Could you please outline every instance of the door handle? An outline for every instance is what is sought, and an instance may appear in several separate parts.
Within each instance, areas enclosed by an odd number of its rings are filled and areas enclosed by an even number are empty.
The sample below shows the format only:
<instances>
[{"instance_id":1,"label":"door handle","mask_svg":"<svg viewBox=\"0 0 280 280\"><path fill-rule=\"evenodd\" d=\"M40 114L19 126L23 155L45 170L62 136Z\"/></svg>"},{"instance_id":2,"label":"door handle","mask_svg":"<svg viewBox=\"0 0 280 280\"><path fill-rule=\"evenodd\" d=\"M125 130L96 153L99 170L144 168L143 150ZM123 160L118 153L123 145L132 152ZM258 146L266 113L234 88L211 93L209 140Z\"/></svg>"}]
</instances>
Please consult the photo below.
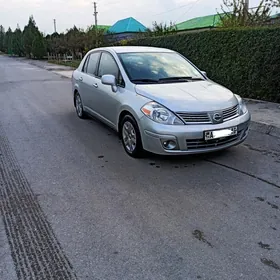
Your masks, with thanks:
<instances>
[{"instance_id":1,"label":"door handle","mask_svg":"<svg viewBox=\"0 0 280 280\"><path fill-rule=\"evenodd\" d=\"M98 84L96 83L95 83L92 85L96 88L98 88Z\"/></svg>"},{"instance_id":2,"label":"door handle","mask_svg":"<svg viewBox=\"0 0 280 280\"><path fill-rule=\"evenodd\" d=\"M81 77L80 76L79 81L83 81L83 77Z\"/></svg>"}]
</instances>

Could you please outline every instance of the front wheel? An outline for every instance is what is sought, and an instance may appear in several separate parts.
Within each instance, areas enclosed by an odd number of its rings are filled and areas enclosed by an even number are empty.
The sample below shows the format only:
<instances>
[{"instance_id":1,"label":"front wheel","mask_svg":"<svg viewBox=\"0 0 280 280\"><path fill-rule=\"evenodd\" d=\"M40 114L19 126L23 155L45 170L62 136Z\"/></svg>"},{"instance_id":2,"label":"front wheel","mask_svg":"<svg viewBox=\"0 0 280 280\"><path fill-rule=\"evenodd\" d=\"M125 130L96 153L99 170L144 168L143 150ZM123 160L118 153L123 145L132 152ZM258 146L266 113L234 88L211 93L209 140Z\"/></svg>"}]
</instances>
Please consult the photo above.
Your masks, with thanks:
<instances>
[{"instance_id":1,"label":"front wheel","mask_svg":"<svg viewBox=\"0 0 280 280\"><path fill-rule=\"evenodd\" d=\"M127 115L122 119L121 126L121 139L125 150L129 156L136 158L143 156L143 148L142 144L141 135L137 124L135 120L132 116L128 115Z\"/></svg>"}]
</instances>

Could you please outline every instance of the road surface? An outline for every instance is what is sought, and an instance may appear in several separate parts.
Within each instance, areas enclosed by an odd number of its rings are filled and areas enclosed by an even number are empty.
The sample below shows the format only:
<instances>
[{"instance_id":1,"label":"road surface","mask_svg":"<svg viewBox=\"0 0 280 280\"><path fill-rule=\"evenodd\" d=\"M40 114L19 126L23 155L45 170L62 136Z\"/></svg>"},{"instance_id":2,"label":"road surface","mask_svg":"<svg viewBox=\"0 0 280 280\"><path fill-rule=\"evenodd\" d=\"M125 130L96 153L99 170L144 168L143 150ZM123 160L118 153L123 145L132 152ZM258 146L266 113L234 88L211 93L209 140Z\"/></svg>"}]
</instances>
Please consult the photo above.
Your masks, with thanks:
<instances>
[{"instance_id":1,"label":"road surface","mask_svg":"<svg viewBox=\"0 0 280 280\"><path fill-rule=\"evenodd\" d=\"M70 80L22 61L0 56L0 192L1 204L0 237L0 279L10 280L19 279L98 279L102 280L163 279L211 279L215 280L248 279L280 279L280 139L251 131L249 138L244 144L221 153L208 155L185 157L163 157L150 155L144 159L137 160L127 157L116 134L96 120L81 120L77 118L73 106Z\"/></svg>"}]
</instances>

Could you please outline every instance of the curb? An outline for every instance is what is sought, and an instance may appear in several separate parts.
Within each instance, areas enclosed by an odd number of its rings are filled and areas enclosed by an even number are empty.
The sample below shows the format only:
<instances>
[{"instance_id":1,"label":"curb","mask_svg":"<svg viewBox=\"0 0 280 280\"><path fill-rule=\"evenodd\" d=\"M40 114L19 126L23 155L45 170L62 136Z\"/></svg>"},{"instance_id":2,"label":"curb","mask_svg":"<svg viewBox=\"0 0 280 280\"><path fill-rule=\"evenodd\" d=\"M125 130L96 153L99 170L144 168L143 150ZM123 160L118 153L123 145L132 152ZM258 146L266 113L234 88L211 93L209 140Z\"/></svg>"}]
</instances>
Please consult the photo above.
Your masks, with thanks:
<instances>
[{"instance_id":1,"label":"curb","mask_svg":"<svg viewBox=\"0 0 280 280\"><path fill-rule=\"evenodd\" d=\"M251 120L250 126L250 130L258 132L264 134L272 136L278 138L280 138L280 128L272 125L270 125L263 123L252 121Z\"/></svg>"},{"instance_id":2,"label":"curb","mask_svg":"<svg viewBox=\"0 0 280 280\"><path fill-rule=\"evenodd\" d=\"M32 61L32 59L30 59L14 57L17 61L22 61L26 63L37 67L45 70L53 72L54 71L73 71L74 69L73 67L69 66L62 65L51 63L50 63L46 61L48 64L49 65L41 65L36 63L36 61L40 61L41 60L36 60ZM67 67L69 69L64 69Z\"/></svg>"}]
</instances>

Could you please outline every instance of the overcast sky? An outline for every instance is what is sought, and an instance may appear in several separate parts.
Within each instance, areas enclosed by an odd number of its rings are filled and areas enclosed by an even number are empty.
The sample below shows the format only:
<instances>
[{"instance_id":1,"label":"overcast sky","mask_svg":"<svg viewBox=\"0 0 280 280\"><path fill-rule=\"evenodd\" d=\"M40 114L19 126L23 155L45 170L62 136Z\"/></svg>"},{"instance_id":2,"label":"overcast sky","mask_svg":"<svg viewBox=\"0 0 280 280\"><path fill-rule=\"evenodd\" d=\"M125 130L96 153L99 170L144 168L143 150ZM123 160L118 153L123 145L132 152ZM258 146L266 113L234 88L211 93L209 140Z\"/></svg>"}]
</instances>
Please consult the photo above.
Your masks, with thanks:
<instances>
[{"instance_id":1,"label":"overcast sky","mask_svg":"<svg viewBox=\"0 0 280 280\"><path fill-rule=\"evenodd\" d=\"M54 29L53 26L53 19L55 18L57 22L57 28L58 32L63 32L74 25L84 28L94 23L93 10L93 0L7 0L0 0L0 22L6 29L10 26L13 30L18 23L22 29L26 25L29 16L33 15L38 26L43 33L52 33ZM124 18L131 17L135 18L147 26L151 26L153 21L162 22L167 22L172 21L177 23L199 16L203 16L216 13L220 8L222 0L96 0L98 11L98 24L107 25L112 25L118 20ZM260 1L258 0L250 0L250 6L253 7Z\"/></svg>"}]
</instances>

